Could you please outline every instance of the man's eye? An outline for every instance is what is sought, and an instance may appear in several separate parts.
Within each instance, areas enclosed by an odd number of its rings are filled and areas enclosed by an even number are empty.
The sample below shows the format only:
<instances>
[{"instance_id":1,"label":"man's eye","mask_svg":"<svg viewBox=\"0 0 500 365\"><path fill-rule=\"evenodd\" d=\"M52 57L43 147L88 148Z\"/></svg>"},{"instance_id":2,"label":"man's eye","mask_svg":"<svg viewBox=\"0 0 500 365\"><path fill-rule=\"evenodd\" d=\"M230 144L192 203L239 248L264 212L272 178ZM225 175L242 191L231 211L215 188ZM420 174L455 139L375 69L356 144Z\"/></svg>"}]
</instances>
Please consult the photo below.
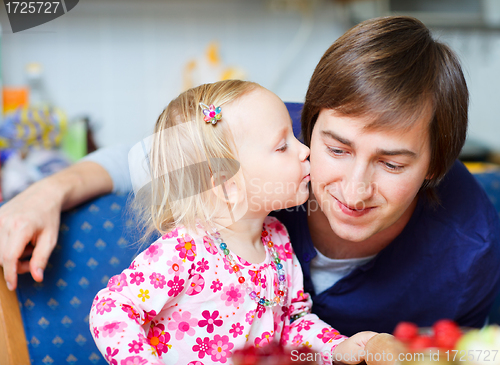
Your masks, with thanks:
<instances>
[{"instance_id":1,"label":"man's eye","mask_svg":"<svg viewBox=\"0 0 500 365\"><path fill-rule=\"evenodd\" d=\"M336 156L341 156L345 154L345 152L344 150L330 147L327 147L328 151L332 154Z\"/></svg>"},{"instance_id":2,"label":"man's eye","mask_svg":"<svg viewBox=\"0 0 500 365\"><path fill-rule=\"evenodd\" d=\"M403 170L404 168L404 166L397 165L390 163L386 162L383 162L383 163L388 170L398 172Z\"/></svg>"},{"instance_id":3,"label":"man's eye","mask_svg":"<svg viewBox=\"0 0 500 365\"><path fill-rule=\"evenodd\" d=\"M288 146L286 143L281 147L276 150L282 152L286 151L286 150Z\"/></svg>"}]
</instances>

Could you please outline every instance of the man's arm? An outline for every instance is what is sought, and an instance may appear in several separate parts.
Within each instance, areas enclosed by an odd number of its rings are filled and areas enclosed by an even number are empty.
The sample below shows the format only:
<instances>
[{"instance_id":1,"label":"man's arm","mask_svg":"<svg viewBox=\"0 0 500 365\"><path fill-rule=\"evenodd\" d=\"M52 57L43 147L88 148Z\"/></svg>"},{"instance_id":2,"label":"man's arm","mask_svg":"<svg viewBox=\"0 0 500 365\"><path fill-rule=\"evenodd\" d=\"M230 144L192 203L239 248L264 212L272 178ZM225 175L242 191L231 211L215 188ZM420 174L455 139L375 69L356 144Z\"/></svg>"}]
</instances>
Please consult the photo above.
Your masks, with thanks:
<instances>
[{"instance_id":1,"label":"man's arm","mask_svg":"<svg viewBox=\"0 0 500 365\"><path fill-rule=\"evenodd\" d=\"M3 205L0 209L0 264L3 268L5 279L10 290L14 290L17 285L17 274L30 272L36 281L43 281L43 273L50 255L56 244L60 220L60 213L96 196L110 192L113 188L113 182L106 169L94 162L88 161L83 161L61 171L34 184ZM19 260L32 254L30 261L21 261ZM31 242L34 248L29 243Z\"/></svg>"}]
</instances>

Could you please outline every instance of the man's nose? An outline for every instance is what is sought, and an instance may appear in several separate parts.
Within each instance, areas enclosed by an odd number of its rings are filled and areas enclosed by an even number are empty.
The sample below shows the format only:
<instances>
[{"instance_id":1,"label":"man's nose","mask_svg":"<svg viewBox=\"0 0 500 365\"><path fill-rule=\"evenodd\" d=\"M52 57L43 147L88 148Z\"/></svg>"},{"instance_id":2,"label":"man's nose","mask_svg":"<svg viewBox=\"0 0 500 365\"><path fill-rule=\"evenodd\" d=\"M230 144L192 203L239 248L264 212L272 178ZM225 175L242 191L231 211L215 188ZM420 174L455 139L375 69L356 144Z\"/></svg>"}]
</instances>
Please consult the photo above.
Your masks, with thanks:
<instances>
[{"instance_id":1,"label":"man's nose","mask_svg":"<svg viewBox=\"0 0 500 365\"><path fill-rule=\"evenodd\" d=\"M361 161L357 161L347 173L343 181L343 194L345 201L351 208L362 209L364 208L364 203L371 198L374 192L373 172L369 163Z\"/></svg>"}]
</instances>

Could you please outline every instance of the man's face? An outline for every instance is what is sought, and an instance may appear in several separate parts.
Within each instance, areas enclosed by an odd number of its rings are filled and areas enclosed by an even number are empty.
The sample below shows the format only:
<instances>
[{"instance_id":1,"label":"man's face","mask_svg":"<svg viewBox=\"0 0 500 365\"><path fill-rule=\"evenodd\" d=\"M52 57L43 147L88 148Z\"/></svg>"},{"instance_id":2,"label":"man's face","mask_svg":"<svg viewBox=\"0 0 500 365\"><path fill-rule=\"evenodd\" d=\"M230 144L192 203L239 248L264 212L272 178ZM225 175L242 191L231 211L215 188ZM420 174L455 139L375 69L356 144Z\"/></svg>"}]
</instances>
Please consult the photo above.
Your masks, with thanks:
<instances>
[{"instance_id":1,"label":"man's face","mask_svg":"<svg viewBox=\"0 0 500 365\"><path fill-rule=\"evenodd\" d=\"M386 229L398 221L414 200L427 174L430 160L430 146L428 130L428 117L423 117L410 130L364 130L370 118L343 116L329 109L323 109L319 114L311 139L311 186L315 197L336 235L347 241L361 242Z\"/></svg>"}]
</instances>

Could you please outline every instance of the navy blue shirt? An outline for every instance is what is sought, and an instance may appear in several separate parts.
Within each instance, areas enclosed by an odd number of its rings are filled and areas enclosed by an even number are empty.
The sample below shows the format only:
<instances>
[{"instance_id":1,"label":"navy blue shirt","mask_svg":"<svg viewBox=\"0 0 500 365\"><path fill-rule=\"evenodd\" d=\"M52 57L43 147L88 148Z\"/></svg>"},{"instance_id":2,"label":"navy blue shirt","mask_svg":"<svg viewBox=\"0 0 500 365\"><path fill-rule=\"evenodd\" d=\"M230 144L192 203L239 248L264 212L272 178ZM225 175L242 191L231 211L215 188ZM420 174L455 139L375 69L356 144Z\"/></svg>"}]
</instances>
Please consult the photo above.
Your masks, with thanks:
<instances>
[{"instance_id":1,"label":"navy blue shirt","mask_svg":"<svg viewBox=\"0 0 500 365\"><path fill-rule=\"evenodd\" d=\"M311 280L310 262L316 255L308 228L306 205L272 213L288 228L293 247L303 269L305 291L312 295L313 303L312 311L342 333L349 336L359 331L368 330L391 333L399 321L412 321L421 326L431 326L437 319L452 318L462 326L482 327L500 286L500 222L494 207L476 180L458 160L436 189L442 205L434 208L421 196L410 220L399 236L378 254L373 260L358 268L323 292L316 294ZM298 122L297 111L301 104L287 104L296 130Z\"/></svg>"}]
</instances>

